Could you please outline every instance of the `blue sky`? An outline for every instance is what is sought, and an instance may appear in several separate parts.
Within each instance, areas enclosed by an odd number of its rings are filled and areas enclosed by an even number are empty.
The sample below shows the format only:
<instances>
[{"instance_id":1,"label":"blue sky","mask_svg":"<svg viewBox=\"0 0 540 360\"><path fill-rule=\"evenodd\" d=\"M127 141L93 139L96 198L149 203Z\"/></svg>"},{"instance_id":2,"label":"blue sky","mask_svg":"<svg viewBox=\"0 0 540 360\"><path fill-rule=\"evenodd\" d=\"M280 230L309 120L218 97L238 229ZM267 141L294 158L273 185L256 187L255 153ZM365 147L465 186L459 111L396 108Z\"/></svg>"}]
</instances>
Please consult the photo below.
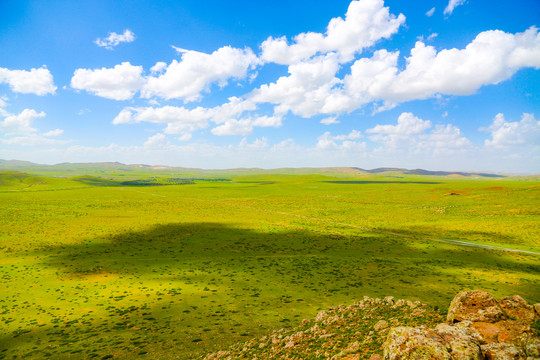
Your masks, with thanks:
<instances>
[{"instance_id":1,"label":"blue sky","mask_svg":"<svg viewBox=\"0 0 540 360\"><path fill-rule=\"evenodd\" d=\"M316 166L399 167L454 170L540 173L540 2L533 0L515 2L466 0L416 1L391 0L325 1L93 1L89 2L4 0L0 2L0 158L27 160L43 163L115 161L206 168Z\"/></svg>"}]
</instances>

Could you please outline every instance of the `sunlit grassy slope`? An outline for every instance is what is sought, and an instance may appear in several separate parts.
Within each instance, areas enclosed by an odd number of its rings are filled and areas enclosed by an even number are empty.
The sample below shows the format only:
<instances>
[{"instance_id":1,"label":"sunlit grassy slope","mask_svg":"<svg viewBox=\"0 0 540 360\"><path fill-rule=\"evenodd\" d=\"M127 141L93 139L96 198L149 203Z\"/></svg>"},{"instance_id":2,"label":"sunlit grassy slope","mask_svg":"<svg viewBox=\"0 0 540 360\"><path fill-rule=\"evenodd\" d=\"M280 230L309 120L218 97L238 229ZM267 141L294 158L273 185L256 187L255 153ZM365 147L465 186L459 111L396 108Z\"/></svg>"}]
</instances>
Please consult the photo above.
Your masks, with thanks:
<instances>
[{"instance_id":1,"label":"sunlit grassy slope","mask_svg":"<svg viewBox=\"0 0 540 360\"><path fill-rule=\"evenodd\" d=\"M0 274L3 283L0 293L0 359L74 358L157 358L189 358L279 328L291 326L329 306L352 303L365 295L376 297L389 295L446 307L457 291L482 287L497 296L520 294L530 303L540 302L540 255L458 246L435 241L442 238L540 252L539 228L540 182L497 180L458 180L439 177L364 177L347 180L316 175L262 175L258 176L231 177L230 181L197 181L193 184L161 186L108 186L110 180L45 178L28 186L0 183Z\"/></svg>"}]
</instances>

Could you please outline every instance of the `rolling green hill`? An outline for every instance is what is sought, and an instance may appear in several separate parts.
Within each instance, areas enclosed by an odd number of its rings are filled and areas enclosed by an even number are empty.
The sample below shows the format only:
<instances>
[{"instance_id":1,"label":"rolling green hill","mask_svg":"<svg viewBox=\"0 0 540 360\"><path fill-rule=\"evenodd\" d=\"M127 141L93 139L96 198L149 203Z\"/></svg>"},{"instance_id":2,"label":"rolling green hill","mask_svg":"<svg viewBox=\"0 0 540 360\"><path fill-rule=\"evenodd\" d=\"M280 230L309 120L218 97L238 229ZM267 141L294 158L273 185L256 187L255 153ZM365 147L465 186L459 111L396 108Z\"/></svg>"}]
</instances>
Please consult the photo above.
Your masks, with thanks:
<instances>
[{"instance_id":1,"label":"rolling green hill","mask_svg":"<svg viewBox=\"0 0 540 360\"><path fill-rule=\"evenodd\" d=\"M370 170L354 167L318 167L263 169L259 168L240 168L212 170L193 168L175 167L159 165L132 164L128 165L117 162L85 163L64 163L52 165L35 164L30 162L14 160L0 160L0 169L26 172L39 175L56 176L79 176L86 175L111 177L136 176L140 177L155 176L170 176L179 175L183 177L226 177L248 175L322 175L347 178L351 177L368 176L407 177L428 176L464 178L504 178L508 175L501 174L447 171L433 171L421 169L389 168L379 168Z\"/></svg>"},{"instance_id":2,"label":"rolling green hill","mask_svg":"<svg viewBox=\"0 0 540 360\"><path fill-rule=\"evenodd\" d=\"M0 171L0 186L13 187L27 187L39 184L46 184L46 181L42 178L28 174L23 172L13 171Z\"/></svg>"}]
</instances>

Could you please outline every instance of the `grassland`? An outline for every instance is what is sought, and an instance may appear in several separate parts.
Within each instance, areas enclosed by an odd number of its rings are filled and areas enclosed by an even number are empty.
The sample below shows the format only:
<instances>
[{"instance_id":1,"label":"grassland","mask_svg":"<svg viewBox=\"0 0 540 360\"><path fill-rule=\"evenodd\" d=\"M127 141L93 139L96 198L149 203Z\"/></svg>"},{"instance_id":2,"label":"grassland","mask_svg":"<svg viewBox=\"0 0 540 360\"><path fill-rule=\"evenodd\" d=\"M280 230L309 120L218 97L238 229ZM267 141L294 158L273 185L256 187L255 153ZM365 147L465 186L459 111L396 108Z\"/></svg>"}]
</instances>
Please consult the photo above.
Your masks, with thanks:
<instances>
[{"instance_id":1,"label":"grassland","mask_svg":"<svg viewBox=\"0 0 540 360\"><path fill-rule=\"evenodd\" d=\"M138 180L132 172L125 181L117 174L106 179L88 177L66 178L39 177L10 173L0 181L0 272L2 287L0 294L0 359L161 358L192 358L236 342L264 335L272 329L288 328L330 306L353 303L365 295L373 297L390 296L421 301L444 309L458 290L484 288L496 296L519 294L530 303L540 302L540 255L455 245L437 241L450 239L540 253L539 221L540 189L539 181L450 179L443 177L407 176L401 179L369 175L354 180L318 175L271 175L231 176L230 181L190 180L182 184L162 178L148 183L148 174L140 177L146 181L118 186L118 182Z\"/></svg>"}]
</instances>

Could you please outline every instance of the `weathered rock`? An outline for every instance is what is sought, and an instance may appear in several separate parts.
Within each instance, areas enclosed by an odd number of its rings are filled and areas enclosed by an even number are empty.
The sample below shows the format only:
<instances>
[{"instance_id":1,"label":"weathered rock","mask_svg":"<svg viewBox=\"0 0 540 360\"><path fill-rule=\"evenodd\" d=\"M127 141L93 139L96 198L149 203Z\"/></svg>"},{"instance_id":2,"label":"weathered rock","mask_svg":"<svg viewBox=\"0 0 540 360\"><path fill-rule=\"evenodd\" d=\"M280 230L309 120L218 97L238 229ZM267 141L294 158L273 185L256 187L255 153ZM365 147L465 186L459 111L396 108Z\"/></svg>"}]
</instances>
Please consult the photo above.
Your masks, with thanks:
<instances>
[{"instance_id":1,"label":"weathered rock","mask_svg":"<svg viewBox=\"0 0 540 360\"><path fill-rule=\"evenodd\" d=\"M284 348L289 348L294 346L295 344L294 340L291 340L285 344Z\"/></svg>"},{"instance_id":2,"label":"weathered rock","mask_svg":"<svg viewBox=\"0 0 540 360\"><path fill-rule=\"evenodd\" d=\"M454 360L479 360L483 359L479 340L474 337L469 331L469 329L461 327L457 327L446 324L440 324L434 329L437 333L447 344L451 349L451 355Z\"/></svg>"},{"instance_id":3,"label":"weathered rock","mask_svg":"<svg viewBox=\"0 0 540 360\"><path fill-rule=\"evenodd\" d=\"M536 338L537 339L530 339L528 343L525 345L525 349L526 355L528 360L536 359L540 359L540 339Z\"/></svg>"},{"instance_id":4,"label":"weathered rock","mask_svg":"<svg viewBox=\"0 0 540 360\"><path fill-rule=\"evenodd\" d=\"M374 326L374 330L377 331L378 331L387 327L388 327L388 322L384 320L379 320Z\"/></svg>"},{"instance_id":5,"label":"weathered rock","mask_svg":"<svg viewBox=\"0 0 540 360\"><path fill-rule=\"evenodd\" d=\"M538 304L534 304L534 306L533 306L536 313L536 316L539 317L540 317L540 303L536 303Z\"/></svg>"},{"instance_id":6,"label":"weathered rock","mask_svg":"<svg viewBox=\"0 0 540 360\"><path fill-rule=\"evenodd\" d=\"M497 302L488 292L480 290L476 290L474 291L464 291L458 294L452 301L448 312L447 321L451 323L465 320L487 322L496 322L507 317L506 315Z\"/></svg>"},{"instance_id":7,"label":"weathered rock","mask_svg":"<svg viewBox=\"0 0 540 360\"><path fill-rule=\"evenodd\" d=\"M390 296L388 296L383 299L384 303L385 302L389 305L394 305L395 302L394 297Z\"/></svg>"},{"instance_id":8,"label":"weathered rock","mask_svg":"<svg viewBox=\"0 0 540 360\"><path fill-rule=\"evenodd\" d=\"M385 359L391 360L398 359L443 359L450 358L454 360L515 359L540 360L540 340L531 328L531 324L538 316L535 312L539 310L534 306L529 305L524 299L517 295L503 298L498 303L487 291L463 291L455 297L450 306L447 319L449 323L440 324L433 330L422 328L391 328L387 340L384 345Z\"/></svg>"},{"instance_id":9,"label":"weathered rock","mask_svg":"<svg viewBox=\"0 0 540 360\"><path fill-rule=\"evenodd\" d=\"M501 330L500 326L494 323L480 322L474 322L471 324L471 328L475 329L481 336L482 341L488 343L497 342L499 334Z\"/></svg>"},{"instance_id":10,"label":"weathered rock","mask_svg":"<svg viewBox=\"0 0 540 360\"><path fill-rule=\"evenodd\" d=\"M535 312L534 307L528 304L523 298L518 295L513 295L515 296L506 297L499 300L499 304L502 309L508 314L508 316L514 320L528 323L534 321L536 316Z\"/></svg>"},{"instance_id":11,"label":"weathered rock","mask_svg":"<svg viewBox=\"0 0 540 360\"><path fill-rule=\"evenodd\" d=\"M522 350L515 346L511 344L503 343L492 343L481 346L484 356L486 360L505 360L522 359L526 359L525 354Z\"/></svg>"},{"instance_id":12,"label":"weathered rock","mask_svg":"<svg viewBox=\"0 0 540 360\"><path fill-rule=\"evenodd\" d=\"M387 340L383 345L384 353L384 359L389 360L411 359L422 360L451 360L452 358L443 339L435 331L421 327L417 328L405 327L398 327L390 329Z\"/></svg>"},{"instance_id":13,"label":"weathered rock","mask_svg":"<svg viewBox=\"0 0 540 360\"><path fill-rule=\"evenodd\" d=\"M326 318L327 316L328 318L328 313L326 311L322 311L318 313L315 319L315 321L320 321Z\"/></svg>"},{"instance_id":14,"label":"weathered rock","mask_svg":"<svg viewBox=\"0 0 540 360\"><path fill-rule=\"evenodd\" d=\"M530 326L521 322L513 320L503 320L496 323L475 322L470 326L477 330L481 334L484 341L487 342L491 342L512 343L521 344L525 338L529 337L530 330Z\"/></svg>"}]
</instances>

